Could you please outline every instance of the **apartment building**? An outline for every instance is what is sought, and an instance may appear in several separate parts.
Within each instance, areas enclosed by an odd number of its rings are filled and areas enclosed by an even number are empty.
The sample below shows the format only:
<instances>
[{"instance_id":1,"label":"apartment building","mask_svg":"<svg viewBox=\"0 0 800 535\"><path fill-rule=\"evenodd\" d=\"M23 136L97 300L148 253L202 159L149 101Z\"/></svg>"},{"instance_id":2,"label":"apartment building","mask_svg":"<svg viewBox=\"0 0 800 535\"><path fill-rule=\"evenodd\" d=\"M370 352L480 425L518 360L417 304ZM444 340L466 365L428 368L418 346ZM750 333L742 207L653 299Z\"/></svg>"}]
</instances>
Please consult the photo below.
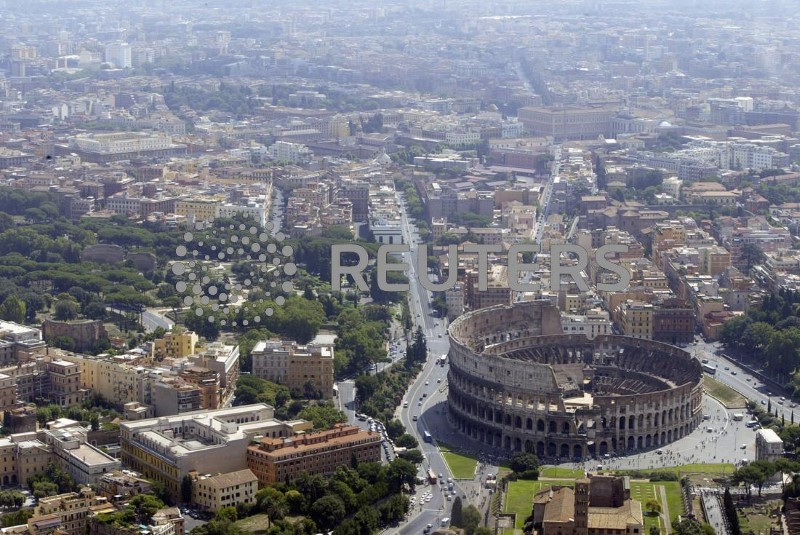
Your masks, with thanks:
<instances>
[{"instance_id":1,"label":"apartment building","mask_svg":"<svg viewBox=\"0 0 800 535\"><path fill-rule=\"evenodd\" d=\"M157 339L153 341L153 356L158 360L162 360L165 358L180 358L187 357L194 354L199 338L197 334L192 331L182 331L173 329L173 331L165 333L164 338Z\"/></svg>"},{"instance_id":2,"label":"apartment building","mask_svg":"<svg viewBox=\"0 0 800 535\"><path fill-rule=\"evenodd\" d=\"M17 403L17 383L14 377L0 373L0 411L4 412L12 410Z\"/></svg>"},{"instance_id":3,"label":"apartment building","mask_svg":"<svg viewBox=\"0 0 800 535\"><path fill-rule=\"evenodd\" d=\"M480 290L479 279L479 275L477 271L471 271L467 273L466 280L466 306L471 310L475 310L499 304L507 305L511 303L512 293L508 284L507 266L499 265L490 266L487 281L487 286L485 290Z\"/></svg>"},{"instance_id":4,"label":"apartment building","mask_svg":"<svg viewBox=\"0 0 800 535\"><path fill-rule=\"evenodd\" d=\"M654 309L653 304L634 301L629 300L621 304L618 310L618 318L620 329L624 335L639 338L648 339L652 339L653 335L653 313Z\"/></svg>"},{"instance_id":5,"label":"apartment building","mask_svg":"<svg viewBox=\"0 0 800 535\"><path fill-rule=\"evenodd\" d=\"M56 531L66 535L84 535L88 530L89 517L92 512L97 512L97 506L107 506L109 512L115 511L106 498L97 496L95 492L88 487L82 487L79 492L67 493L40 499L34 509L34 514L28 521L28 534L33 535L48 535Z\"/></svg>"},{"instance_id":6,"label":"apartment building","mask_svg":"<svg viewBox=\"0 0 800 535\"><path fill-rule=\"evenodd\" d=\"M202 348L194 355L189 358L193 365L209 369L218 373L220 385L220 398L221 402L227 401L233 393L235 389L240 370L239 361L240 352L238 345L229 345L218 342L214 342Z\"/></svg>"},{"instance_id":7,"label":"apartment building","mask_svg":"<svg viewBox=\"0 0 800 535\"><path fill-rule=\"evenodd\" d=\"M192 496L192 502L197 505L209 511L216 512L224 507L255 503L255 495L258 489L258 479L249 468L229 473L214 475L201 475L193 477Z\"/></svg>"},{"instance_id":8,"label":"apartment building","mask_svg":"<svg viewBox=\"0 0 800 535\"><path fill-rule=\"evenodd\" d=\"M6 365L18 362L23 354L28 354L45 345L42 339L42 333L40 329L30 327L7 321L0 320L0 365Z\"/></svg>"},{"instance_id":9,"label":"apartment building","mask_svg":"<svg viewBox=\"0 0 800 535\"><path fill-rule=\"evenodd\" d=\"M287 386L291 391L298 391L304 394L308 391L321 393L324 398L333 398L334 370L334 349L332 344L309 344L304 346L292 341L267 340L258 342L251 352L252 366L252 372L254 376Z\"/></svg>"},{"instance_id":10,"label":"apartment building","mask_svg":"<svg viewBox=\"0 0 800 535\"><path fill-rule=\"evenodd\" d=\"M612 322L610 321L608 312L598 308L587 311L585 314L561 314L561 323L564 334L582 334L592 339L600 335L612 334Z\"/></svg>"},{"instance_id":11,"label":"apartment building","mask_svg":"<svg viewBox=\"0 0 800 535\"><path fill-rule=\"evenodd\" d=\"M380 462L380 450L381 438L379 434L362 430L360 427L340 424L329 430L313 433L309 433L286 439L274 438L262 438L259 444L249 446L247 450L247 465L257 477L260 486L294 479L303 473L314 474L328 474L334 472L338 466L350 466L354 457L360 462Z\"/></svg>"},{"instance_id":12,"label":"apartment building","mask_svg":"<svg viewBox=\"0 0 800 535\"><path fill-rule=\"evenodd\" d=\"M45 372L49 375L50 385L49 397L56 404L62 407L68 407L80 403L86 395L87 391L81 387L81 373L79 364L58 359L45 363Z\"/></svg>"},{"instance_id":13,"label":"apartment building","mask_svg":"<svg viewBox=\"0 0 800 535\"><path fill-rule=\"evenodd\" d=\"M313 424L301 420L284 422L273 418L274 409L266 404L255 404L229 408L134 421L128 421L120 423L120 435L123 462L147 478L162 483L174 498L179 499L183 477L193 473L226 473L239 471L248 467L247 447L257 436L274 438L281 441L301 431L310 430Z\"/></svg>"}]
</instances>

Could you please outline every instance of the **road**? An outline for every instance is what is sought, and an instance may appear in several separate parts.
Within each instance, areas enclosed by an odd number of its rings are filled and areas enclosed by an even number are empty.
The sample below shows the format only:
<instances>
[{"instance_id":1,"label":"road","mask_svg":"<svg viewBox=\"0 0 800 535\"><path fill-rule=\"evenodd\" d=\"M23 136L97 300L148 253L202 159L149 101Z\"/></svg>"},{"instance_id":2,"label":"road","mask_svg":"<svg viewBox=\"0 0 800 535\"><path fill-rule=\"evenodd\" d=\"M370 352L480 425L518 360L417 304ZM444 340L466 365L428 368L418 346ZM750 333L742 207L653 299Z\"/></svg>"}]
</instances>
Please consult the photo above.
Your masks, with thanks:
<instances>
[{"instance_id":1,"label":"road","mask_svg":"<svg viewBox=\"0 0 800 535\"><path fill-rule=\"evenodd\" d=\"M729 535L730 532L724 516L721 497L718 493L704 492L701 494L705 515L708 523L714 530L717 535Z\"/></svg>"},{"instance_id":2,"label":"road","mask_svg":"<svg viewBox=\"0 0 800 535\"><path fill-rule=\"evenodd\" d=\"M800 418L800 411L794 402L788 400L788 393L780 389L763 384L761 380L753 376L734 361L721 356L722 351L720 342L708 343L699 338L695 343L685 348L700 360L708 360L708 364L716 368L715 379L731 387L748 398L757 402L765 409L771 403L773 413L777 408L779 416L784 416L787 421L791 419L791 415L795 410L799 411L795 416ZM780 399L785 396L787 399Z\"/></svg>"},{"instance_id":3,"label":"road","mask_svg":"<svg viewBox=\"0 0 800 535\"><path fill-rule=\"evenodd\" d=\"M171 309L159 309L147 308L142 314L142 324L146 332L153 332L156 328L160 327L168 331L173 327L174 322L165 316L164 314Z\"/></svg>"}]
</instances>

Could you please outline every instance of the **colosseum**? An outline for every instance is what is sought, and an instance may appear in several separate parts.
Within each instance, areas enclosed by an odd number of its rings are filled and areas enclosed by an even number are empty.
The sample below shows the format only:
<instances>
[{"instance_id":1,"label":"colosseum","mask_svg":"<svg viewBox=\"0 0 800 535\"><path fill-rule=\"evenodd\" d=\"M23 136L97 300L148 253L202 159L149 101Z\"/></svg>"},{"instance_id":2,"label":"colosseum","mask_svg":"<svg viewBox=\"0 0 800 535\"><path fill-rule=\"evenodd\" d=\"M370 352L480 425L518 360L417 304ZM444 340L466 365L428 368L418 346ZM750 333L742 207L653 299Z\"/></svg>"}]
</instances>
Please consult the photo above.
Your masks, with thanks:
<instances>
[{"instance_id":1,"label":"colosseum","mask_svg":"<svg viewBox=\"0 0 800 535\"><path fill-rule=\"evenodd\" d=\"M700 363L684 350L667 344L625 336L601 335L594 338L563 333L558 310L548 301L531 301L482 309L459 316L450 326L448 418L457 430L473 439L507 452L528 451L547 458L573 459L625 453L665 445L686 435L702 421L702 372Z\"/></svg>"}]
</instances>

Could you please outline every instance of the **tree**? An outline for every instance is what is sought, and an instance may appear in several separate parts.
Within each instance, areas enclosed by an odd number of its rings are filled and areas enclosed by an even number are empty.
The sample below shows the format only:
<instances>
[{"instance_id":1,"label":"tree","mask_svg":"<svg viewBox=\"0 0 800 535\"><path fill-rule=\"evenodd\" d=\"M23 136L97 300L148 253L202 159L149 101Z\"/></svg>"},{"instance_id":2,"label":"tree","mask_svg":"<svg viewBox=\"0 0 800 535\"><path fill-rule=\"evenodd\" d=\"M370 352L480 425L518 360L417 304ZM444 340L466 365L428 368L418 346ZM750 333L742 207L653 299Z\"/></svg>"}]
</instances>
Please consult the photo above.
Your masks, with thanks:
<instances>
[{"instance_id":1,"label":"tree","mask_svg":"<svg viewBox=\"0 0 800 535\"><path fill-rule=\"evenodd\" d=\"M416 481L417 468L414 464L406 460L398 458L392 461L389 466L387 474L389 482L390 489L398 491L407 485L412 491Z\"/></svg>"},{"instance_id":2,"label":"tree","mask_svg":"<svg viewBox=\"0 0 800 535\"><path fill-rule=\"evenodd\" d=\"M183 503L191 503L192 501L193 482L191 476L187 475L183 477L181 484L181 495Z\"/></svg>"},{"instance_id":3,"label":"tree","mask_svg":"<svg viewBox=\"0 0 800 535\"><path fill-rule=\"evenodd\" d=\"M727 519L730 529L732 535L741 535L741 530L735 505L728 487L726 487L723 496L723 503L724 513Z\"/></svg>"},{"instance_id":4,"label":"tree","mask_svg":"<svg viewBox=\"0 0 800 535\"><path fill-rule=\"evenodd\" d=\"M742 261L746 264L748 272L754 265L758 265L764 261L764 254L758 245L749 243L745 243L741 248L740 253Z\"/></svg>"},{"instance_id":5,"label":"tree","mask_svg":"<svg viewBox=\"0 0 800 535\"><path fill-rule=\"evenodd\" d=\"M66 321L76 319L79 313L78 304L74 301L70 299L60 299L55 306L54 319L61 321Z\"/></svg>"},{"instance_id":6,"label":"tree","mask_svg":"<svg viewBox=\"0 0 800 535\"><path fill-rule=\"evenodd\" d=\"M17 323L24 323L27 313L26 303L16 296L14 295L9 295L0 306L0 319Z\"/></svg>"},{"instance_id":7,"label":"tree","mask_svg":"<svg viewBox=\"0 0 800 535\"><path fill-rule=\"evenodd\" d=\"M355 380L355 386L359 400L365 400L370 398L377 390L379 386L379 382L377 377L373 375L359 375Z\"/></svg>"},{"instance_id":8,"label":"tree","mask_svg":"<svg viewBox=\"0 0 800 535\"><path fill-rule=\"evenodd\" d=\"M335 528L345 516L346 512L345 506L342 500L336 496L331 495L327 495L315 501L312 505L309 512L310 516L321 530L325 531L329 531Z\"/></svg>"},{"instance_id":9,"label":"tree","mask_svg":"<svg viewBox=\"0 0 800 535\"><path fill-rule=\"evenodd\" d=\"M690 518L684 518L682 521L673 523L673 533L676 535L714 535L714 530L706 524L702 524L697 520Z\"/></svg>"},{"instance_id":10,"label":"tree","mask_svg":"<svg viewBox=\"0 0 800 535\"><path fill-rule=\"evenodd\" d=\"M403 434L395 439L395 446L407 448L415 448L419 445L417 439L408 433Z\"/></svg>"},{"instance_id":11,"label":"tree","mask_svg":"<svg viewBox=\"0 0 800 535\"><path fill-rule=\"evenodd\" d=\"M347 418L343 412L335 408L333 404L329 402L325 402L316 405L310 406L302 410L298 415L301 419L312 421L316 430L323 430L330 429L336 424L346 422Z\"/></svg>"},{"instance_id":12,"label":"tree","mask_svg":"<svg viewBox=\"0 0 800 535\"><path fill-rule=\"evenodd\" d=\"M238 520L238 513L235 506L227 506L222 508L218 511L216 515L216 519L233 523Z\"/></svg>"},{"instance_id":13,"label":"tree","mask_svg":"<svg viewBox=\"0 0 800 535\"><path fill-rule=\"evenodd\" d=\"M452 526L461 527L463 520L462 501L460 496L457 496L453 501L450 518L451 518L450 522Z\"/></svg>"},{"instance_id":14,"label":"tree","mask_svg":"<svg viewBox=\"0 0 800 535\"><path fill-rule=\"evenodd\" d=\"M128 506L132 508L139 524L146 524L158 510L165 506L164 502L155 496L150 494L139 494L130 500Z\"/></svg>"},{"instance_id":15,"label":"tree","mask_svg":"<svg viewBox=\"0 0 800 535\"><path fill-rule=\"evenodd\" d=\"M650 526L649 533L649 535L661 535L661 531L659 527L657 526Z\"/></svg>"},{"instance_id":16,"label":"tree","mask_svg":"<svg viewBox=\"0 0 800 535\"><path fill-rule=\"evenodd\" d=\"M658 500L654 499L650 499L645 503L645 507L648 512L653 516L658 516L661 512L661 505Z\"/></svg>"},{"instance_id":17,"label":"tree","mask_svg":"<svg viewBox=\"0 0 800 535\"><path fill-rule=\"evenodd\" d=\"M539 471L539 461L537 456L532 453L519 452L514 455L511 460L511 468L518 477L524 479L538 479Z\"/></svg>"},{"instance_id":18,"label":"tree","mask_svg":"<svg viewBox=\"0 0 800 535\"><path fill-rule=\"evenodd\" d=\"M399 457L415 464L419 464L423 462L425 458L422 453L419 449L410 449L406 451L397 453Z\"/></svg>"},{"instance_id":19,"label":"tree","mask_svg":"<svg viewBox=\"0 0 800 535\"><path fill-rule=\"evenodd\" d=\"M401 421L397 419L393 419L388 422L385 427L387 433L390 439L394 440L405 433L405 428ZM368 376L371 377L377 377L375 376Z\"/></svg>"},{"instance_id":20,"label":"tree","mask_svg":"<svg viewBox=\"0 0 800 535\"><path fill-rule=\"evenodd\" d=\"M482 516L479 510L474 505L470 505L464 509L462 515L462 527L465 531L467 535L474 535L475 530L479 526L482 519Z\"/></svg>"},{"instance_id":21,"label":"tree","mask_svg":"<svg viewBox=\"0 0 800 535\"><path fill-rule=\"evenodd\" d=\"M98 431L100 426L99 422L99 418L98 414L94 413L93 413L90 418L90 422L91 430L94 431Z\"/></svg>"}]
</instances>

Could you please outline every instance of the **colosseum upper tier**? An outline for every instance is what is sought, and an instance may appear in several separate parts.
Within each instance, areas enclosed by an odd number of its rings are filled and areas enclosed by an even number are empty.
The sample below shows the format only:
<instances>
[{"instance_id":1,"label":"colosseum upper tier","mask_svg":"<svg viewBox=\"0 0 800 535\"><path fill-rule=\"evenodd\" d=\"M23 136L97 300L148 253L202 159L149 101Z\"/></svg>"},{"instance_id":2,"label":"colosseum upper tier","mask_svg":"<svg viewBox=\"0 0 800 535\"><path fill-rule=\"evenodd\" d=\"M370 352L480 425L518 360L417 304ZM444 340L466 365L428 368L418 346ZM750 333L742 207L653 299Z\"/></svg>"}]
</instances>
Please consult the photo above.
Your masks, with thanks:
<instances>
[{"instance_id":1,"label":"colosseum upper tier","mask_svg":"<svg viewBox=\"0 0 800 535\"><path fill-rule=\"evenodd\" d=\"M592 457L609 453L621 454L666 444L687 434L701 422L702 372L700 363L684 350L667 344L625 336L601 335L591 340L583 335L563 334L558 311L549 301L530 301L486 308L462 315L450 324L449 381L448 408L450 421L458 430L474 439L509 452L528 451L543 457L567 459Z\"/></svg>"}]
</instances>

